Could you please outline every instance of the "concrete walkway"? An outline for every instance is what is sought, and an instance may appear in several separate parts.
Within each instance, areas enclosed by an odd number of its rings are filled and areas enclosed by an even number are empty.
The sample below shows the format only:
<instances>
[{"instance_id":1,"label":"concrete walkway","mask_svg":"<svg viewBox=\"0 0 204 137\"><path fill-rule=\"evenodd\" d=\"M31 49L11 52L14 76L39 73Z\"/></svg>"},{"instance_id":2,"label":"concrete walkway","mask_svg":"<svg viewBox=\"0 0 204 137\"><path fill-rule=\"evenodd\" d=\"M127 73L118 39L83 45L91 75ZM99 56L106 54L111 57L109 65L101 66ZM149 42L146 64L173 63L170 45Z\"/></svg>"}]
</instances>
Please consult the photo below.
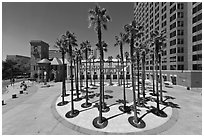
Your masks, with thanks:
<instances>
[{"instance_id":1,"label":"concrete walkway","mask_svg":"<svg viewBox=\"0 0 204 137\"><path fill-rule=\"evenodd\" d=\"M2 111L5 111L2 115L2 135L17 135L26 134L33 135L40 134L55 135L59 134L70 135L78 135L83 134L66 126L61 119L56 119L53 113L52 103L55 103L61 92L61 83L50 83L51 87L40 88L43 85L36 85L39 89L26 99L26 97L19 103L14 104L10 109L7 108L11 102L22 99L19 97L14 100L10 100L6 105L2 107ZM190 91L183 87L178 86L174 86L174 88L164 88L168 95L176 98L172 102L178 105L178 119L174 125L166 130L158 134L169 135L175 135L184 134L193 135L191 134L198 135L202 135L202 98L201 93ZM7 111L3 110L7 109Z\"/></svg>"}]
</instances>

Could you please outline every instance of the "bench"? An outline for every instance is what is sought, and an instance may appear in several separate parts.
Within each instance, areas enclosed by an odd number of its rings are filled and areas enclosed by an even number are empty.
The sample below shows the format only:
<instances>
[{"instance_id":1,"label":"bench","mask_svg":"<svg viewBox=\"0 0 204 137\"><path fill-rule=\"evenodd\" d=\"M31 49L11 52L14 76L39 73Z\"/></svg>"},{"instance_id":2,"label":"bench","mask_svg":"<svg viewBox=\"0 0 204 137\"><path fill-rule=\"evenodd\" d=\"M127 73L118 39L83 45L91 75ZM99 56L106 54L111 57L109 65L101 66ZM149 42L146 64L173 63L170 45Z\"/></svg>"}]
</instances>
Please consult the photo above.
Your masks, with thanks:
<instances>
[{"instance_id":1,"label":"bench","mask_svg":"<svg viewBox=\"0 0 204 137\"><path fill-rule=\"evenodd\" d=\"M12 98L17 98L17 96L18 95L14 94L13 93Z\"/></svg>"}]
</instances>

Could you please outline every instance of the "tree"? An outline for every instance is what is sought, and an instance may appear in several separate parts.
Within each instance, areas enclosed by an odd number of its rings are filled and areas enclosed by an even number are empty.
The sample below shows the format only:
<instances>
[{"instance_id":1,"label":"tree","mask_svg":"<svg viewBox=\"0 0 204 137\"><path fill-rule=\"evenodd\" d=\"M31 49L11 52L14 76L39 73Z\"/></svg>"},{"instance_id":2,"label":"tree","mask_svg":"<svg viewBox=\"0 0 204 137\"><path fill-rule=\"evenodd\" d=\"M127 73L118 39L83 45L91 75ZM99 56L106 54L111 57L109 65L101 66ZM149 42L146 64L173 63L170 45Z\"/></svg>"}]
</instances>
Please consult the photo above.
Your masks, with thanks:
<instances>
[{"instance_id":1,"label":"tree","mask_svg":"<svg viewBox=\"0 0 204 137\"><path fill-rule=\"evenodd\" d=\"M145 101L145 78L146 80L145 75L145 60L146 56L149 52L150 51L149 42L151 41L148 40L142 43L140 48L141 48L142 62L142 86L143 98Z\"/></svg>"},{"instance_id":2,"label":"tree","mask_svg":"<svg viewBox=\"0 0 204 137\"><path fill-rule=\"evenodd\" d=\"M116 41L115 46L119 46L120 48L121 63L123 74L123 92L124 106L120 106L119 109L124 112L126 112L130 111L130 109L127 105L126 107L126 101L125 86L125 75L124 66L123 51L123 46L126 42L127 37L128 35L123 34L125 33L120 33L119 36L117 36L115 37Z\"/></svg>"},{"instance_id":3,"label":"tree","mask_svg":"<svg viewBox=\"0 0 204 137\"><path fill-rule=\"evenodd\" d=\"M151 35L152 40L154 45L155 58L156 70L156 86L157 102L157 109L156 114L160 116L164 113L160 110L159 103L159 98L158 83L158 67L159 57L159 53L161 52L163 44L165 40L165 36L163 36L163 32L161 33L157 30L156 30L152 32ZM162 100L162 92L160 89L160 96Z\"/></svg>"},{"instance_id":4,"label":"tree","mask_svg":"<svg viewBox=\"0 0 204 137\"><path fill-rule=\"evenodd\" d=\"M63 66L62 71L63 74L65 73L65 60L64 62L65 58L65 55L68 49L68 46L65 41L65 36L63 35L54 43L57 43L53 46L58 49L59 52L61 52L62 58L62 62ZM62 96L62 102L58 104L61 105L59 106L65 105L69 102L66 101L65 103L64 97L66 93L66 87L65 80L65 76L64 74L62 80L62 93L61 98Z\"/></svg>"},{"instance_id":5,"label":"tree","mask_svg":"<svg viewBox=\"0 0 204 137\"><path fill-rule=\"evenodd\" d=\"M74 109L73 94L73 76L74 78L73 73L73 47L74 47L78 46L76 42L77 42L77 40L75 34L70 32L71 31L66 31L66 32L63 36L64 41L65 45L67 45L68 46L67 51L68 54L70 58L70 67L71 83L71 111L67 112L66 115L67 118L71 118L76 117L79 113L79 111Z\"/></svg>"},{"instance_id":6,"label":"tree","mask_svg":"<svg viewBox=\"0 0 204 137\"><path fill-rule=\"evenodd\" d=\"M80 49L75 48L74 53L74 59L75 73L75 80L76 94L77 98L74 99L74 101L79 101L82 99L80 98L79 97L79 81L78 83L79 75L78 77L79 69L79 63L80 53Z\"/></svg>"},{"instance_id":7,"label":"tree","mask_svg":"<svg viewBox=\"0 0 204 137\"><path fill-rule=\"evenodd\" d=\"M119 54L118 55L117 53L116 58L118 61L117 62L118 66L117 64L118 68L118 86L120 86L120 82L119 78L120 72L119 74L120 70L119 66L120 60L121 58Z\"/></svg>"},{"instance_id":8,"label":"tree","mask_svg":"<svg viewBox=\"0 0 204 137\"><path fill-rule=\"evenodd\" d=\"M85 41L80 44L81 46L82 53L85 53L85 59L86 61L85 65L86 63L85 68L86 72L85 70L86 74L86 102L81 105L83 108L87 108L91 106L93 104L89 102L88 101L88 78L87 69L88 55L88 51L92 50L91 49L91 46L89 41L87 40Z\"/></svg>"},{"instance_id":9,"label":"tree","mask_svg":"<svg viewBox=\"0 0 204 137\"><path fill-rule=\"evenodd\" d=\"M111 19L109 15L106 14L106 9L104 8L102 9L101 10L99 5L96 5L95 9L90 9L88 13L89 15L88 14L89 23L89 27L93 26L95 31L97 32L98 40L98 45L100 49L100 81L100 94L99 117L93 120L96 121L95 123L99 122L99 124L94 124L95 127L99 128L103 128L107 126L107 121L106 119L102 117L102 79L103 71L102 73L103 68L102 63L102 56L103 48L101 44L102 36L102 28L106 30L107 30L107 25L106 25L110 20Z\"/></svg>"},{"instance_id":10,"label":"tree","mask_svg":"<svg viewBox=\"0 0 204 137\"><path fill-rule=\"evenodd\" d=\"M110 71L109 70L110 74L110 84L108 85L113 85L112 80L112 61L113 57L111 56L109 56L108 59Z\"/></svg>"},{"instance_id":11,"label":"tree","mask_svg":"<svg viewBox=\"0 0 204 137\"><path fill-rule=\"evenodd\" d=\"M126 63L126 67L128 67L129 54L129 52L125 52ZM127 86L128 88L128 79L126 77L126 79L127 84L126 82ZM127 70L126 69L126 71L127 71ZM127 76L127 73L126 74Z\"/></svg>"},{"instance_id":12,"label":"tree","mask_svg":"<svg viewBox=\"0 0 204 137\"><path fill-rule=\"evenodd\" d=\"M141 37L143 34L143 32L141 31L143 27L137 24L136 23L135 19L131 24L128 24L124 26L125 31L128 36L127 43L131 44L130 45L130 50L131 66L132 79L133 95L133 105L134 115L133 117L129 117L129 120L128 118L129 123L135 127L140 128L144 127L144 122L143 120L138 118L137 113L136 100L135 93L135 89L134 72L134 65L133 65L135 61L134 58L133 54L134 50L134 41Z\"/></svg>"},{"instance_id":13,"label":"tree","mask_svg":"<svg viewBox=\"0 0 204 137\"><path fill-rule=\"evenodd\" d=\"M108 108L105 102L104 93L104 69L102 71L102 112L108 112L110 110L109 107ZM102 44L101 43L102 47L102 68L104 68L104 56L104 52L108 52L107 51L108 44L104 41L101 42ZM96 44L97 48L97 50L98 48L100 52L100 48L98 43Z\"/></svg>"}]
</instances>

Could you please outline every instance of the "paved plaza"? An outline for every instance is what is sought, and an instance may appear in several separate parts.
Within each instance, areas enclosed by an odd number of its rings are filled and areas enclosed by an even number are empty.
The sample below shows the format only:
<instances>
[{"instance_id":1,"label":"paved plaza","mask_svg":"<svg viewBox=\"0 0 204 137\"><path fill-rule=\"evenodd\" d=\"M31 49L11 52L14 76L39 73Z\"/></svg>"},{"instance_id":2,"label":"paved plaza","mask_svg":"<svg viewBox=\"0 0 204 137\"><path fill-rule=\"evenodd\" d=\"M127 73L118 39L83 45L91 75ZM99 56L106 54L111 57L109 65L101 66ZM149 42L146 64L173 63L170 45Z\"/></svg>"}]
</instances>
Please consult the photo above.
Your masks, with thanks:
<instances>
[{"instance_id":1,"label":"paved plaza","mask_svg":"<svg viewBox=\"0 0 204 137\"><path fill-rule=\"evenodd\" d=\"M42 84L36 83L31 84L27 91L23 95L17 94L17 98L13 99L9 98L11 94L20 90L17 86L8 88L9 92L6 94L2 94L6 104L2 106L2 135L15 135L24 134L35 135L39 134L54 135L60 134L69 135L98 134L151 134L174 135L202 135L202 93L197 89L196 91L188 90L184 87L175 85L173 88L169 88L163 87L164 100L170 104L170 106L160 105L160 108L166 113L167 117L159 117L148 111L151 108L156 106L154 99L156 97L150 97L151 89L146 89L146 96L151 98L146 104L145 107L136 107L139 109L138 116L142 118L145 123L145 127L142 129L138 129L131 126L128 121L128 117L133 116L133 110L129 113L123 113L117 109L122 103L118 100L123 99L123 87L115 85L109 86L108 82L105 83L105 101L110 108L110 110L102 115L108 119L108 125L103 129L96 129L92 124L93 119L99 115L98 110L95 104L98 102L99 96L98 97L99 90L99 86L89 86L89 102L93 102L91 108L82 108L81 104L85 102L85 98L80 101L74 103L74 108L80 111L78 116L74 118L66 118L65 115L70 109L71 104L70 99L70 95L65 97L65 100L70 102L67 105L61 106L56 105L61 101L60 93L61 95L61 83L49 83L50 87L46 87ZM132 105L132 88L126 88L126 97L128 102L127 105ZM67 93L70 94L70 83L67 83ZM86 93L81 93L79 97L83 97Z\"/></svg>"}]
</instances>

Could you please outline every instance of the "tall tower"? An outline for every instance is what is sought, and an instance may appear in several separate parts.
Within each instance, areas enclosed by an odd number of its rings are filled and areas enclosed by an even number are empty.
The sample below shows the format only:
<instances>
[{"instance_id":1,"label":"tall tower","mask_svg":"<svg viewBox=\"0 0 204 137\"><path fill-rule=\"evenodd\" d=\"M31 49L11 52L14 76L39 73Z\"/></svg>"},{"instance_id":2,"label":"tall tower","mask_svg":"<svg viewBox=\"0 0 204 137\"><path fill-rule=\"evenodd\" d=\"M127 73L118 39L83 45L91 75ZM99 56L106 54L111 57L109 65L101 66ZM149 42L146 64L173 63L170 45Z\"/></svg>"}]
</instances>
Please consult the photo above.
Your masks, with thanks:
<instances>
[{"instance_id":1,"label":"tall tower","mask_svg":"<svg viewBox=\"0 0 204 137\"><path fill-rule=\"evenodd\" d=\"M49 45L43 41L39 40L32 40L30 41L31 49L31 78L37 78L38 74L38 70L37 63L38 62L43 59L46 58L44 59L49 59Z\"/></svg>"}]
</instances>

